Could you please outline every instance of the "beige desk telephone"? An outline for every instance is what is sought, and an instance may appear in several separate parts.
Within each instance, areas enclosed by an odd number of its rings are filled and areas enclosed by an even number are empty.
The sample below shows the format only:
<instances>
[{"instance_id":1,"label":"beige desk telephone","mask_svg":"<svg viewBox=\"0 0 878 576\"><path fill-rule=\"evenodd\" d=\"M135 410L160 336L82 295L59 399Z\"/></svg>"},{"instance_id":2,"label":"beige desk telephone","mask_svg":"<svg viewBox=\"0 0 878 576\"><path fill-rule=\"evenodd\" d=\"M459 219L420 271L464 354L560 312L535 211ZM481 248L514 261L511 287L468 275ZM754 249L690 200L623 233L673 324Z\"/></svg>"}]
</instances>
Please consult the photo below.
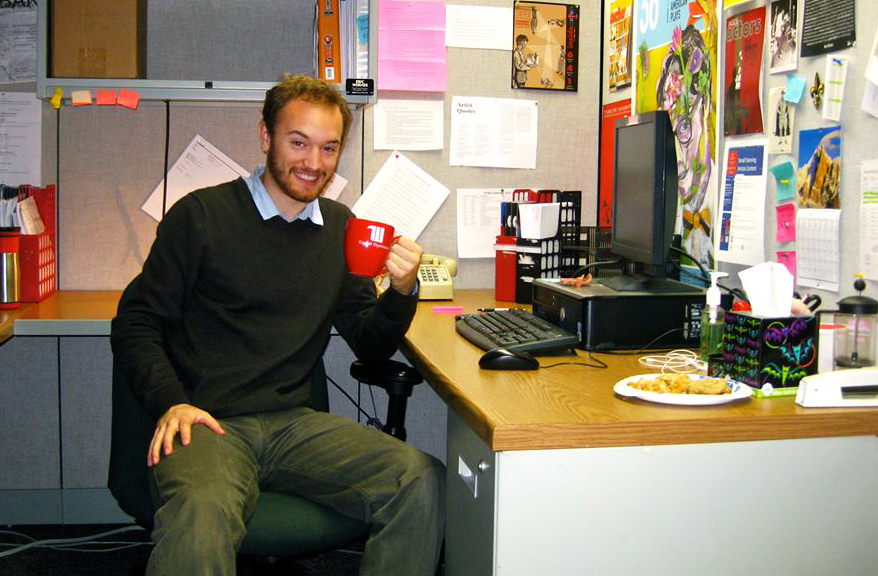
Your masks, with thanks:
<instances>
[{"instance_id":1,"label":"beige desk telephone","mask_svg":"<svg viewBox=\"0 0 878 576\"><path fill-rule=\"evenodd\" d=\"M457 265L455 260L430 254L423 254L418 274L419 278L419 300L448 300L453 299L453 288L451 278L457 274Z\"/></svg>"}]
</instances>

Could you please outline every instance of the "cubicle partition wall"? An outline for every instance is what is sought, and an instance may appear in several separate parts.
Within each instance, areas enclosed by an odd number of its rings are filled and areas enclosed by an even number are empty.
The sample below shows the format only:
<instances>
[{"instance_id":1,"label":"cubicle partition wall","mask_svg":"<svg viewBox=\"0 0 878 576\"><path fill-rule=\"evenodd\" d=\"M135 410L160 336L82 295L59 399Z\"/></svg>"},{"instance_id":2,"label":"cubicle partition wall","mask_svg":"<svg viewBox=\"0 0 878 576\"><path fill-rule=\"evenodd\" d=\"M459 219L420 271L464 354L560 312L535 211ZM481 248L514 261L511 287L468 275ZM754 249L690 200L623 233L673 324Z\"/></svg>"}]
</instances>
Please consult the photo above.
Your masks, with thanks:
<instances>
[{"instance_id":1,"label":"cubicle partition wall","mask_svg":"<svg viewBox=\"0 0 878 576\"><path fill-rule=\"evenodd\" d=\"M861 186L861 169L864 161L875 159L874 136L878 119L861 108L869 81L865 77L878 25L878 14L870 2L834 2L780 1L783 7L796 6L796 68L771 74L770 59L771 37L777 31L769 26L773 0L738 2L715 0L717 6L719 54L717 65L717 148L715 169L722 175L724 147L729 144L741 146L742 136L724 136L724 120L726 115L725 64L725 48L728 19L744 12L765 6L764 28L758 31L764 34L760 91L763 127L767 134L772 130L770 102L770 91L788 85L788 73L805 80L805 89L800 101L789 106L794 110L791 154L767 154L768 167L790 161L799 169L799 134L801 130L836 126L841 128L841 155L840 232L838 249L840 286L838 291L801 286L801 292L814 292L822 297L824 309L832 309L840 296L853 294L854 273L864 271L859 251L861 239L868 232L860 220ZM603 0L605 21L609 23L611 8L623 11L626 5L632 6L631 32L633 40L630 46L632 83L612 89L609 77L611 32L608 24L602 31L604 49L601 82L601 95L604 108L608 111L629 99L636 104L636 67L642 30L649 28L651 15L663 20L672 12L664 9L672 3L668 0L635 3L631 0ZM815 33L821 25L829 36L847 22L837 12L848 6L854 6L856 40L854 46L815 56L801 56L804 30L805 5L816 11L826 10L839 20L831 22L827 14L815 23ZM790 200L778 199L775 179L769 172L764 207L764 261L777 261L779 252L795 252L800 242L777 239L776 206ZM826 57L846 59L848 63L840 121L826 120L822 115L827 105ZM749 265L720 262L718 269L729 272L728 285L740 285L736 274ZM819 75L824 91L821 107L816 109L809 91L815 86L815 75ZM874 276L869 286L873 297L876 284ZM718 195L722 193L721 183L710 193ZM656 12L643 9L646 5L660 9ZM719 215L715 215L713 226L717 229ZM659 46L653 34L650 45Z\"/></svg>"},{"instance_id":2,"label":"cubicle partition wall","mask_svg":"<svg viewBox=\"0 0 878 576\"><path fill-rule=\"evenodd\" d=\"M171 100L142 102L136 111L116 106L63 106L57 112L46 102L43 115L43 183L57 182L59 198L59 290L120 289L138 272L154 238L156 222L140 208L161 181L164 167L166 137L168 141L167 161L171 166L195 135L201 135L248 171L265 161L257 142L260 102L213 103ZM579 91L571 93L541 90L513 90L510 86L511 51L447 48L448 86L446 93L378 93L379 98L443 99L445 111L445 142L442 151L404 151L405 155L453 191L417 240L431 253L457 256L456 188L535 187L583 191L582 224L594 224L596 200L601 10L600 0L580 3ZM539 112L539 144L535 170L463 167L449 166L448 155L451 98L456 95L536 100ZM227 54L190 56L187 46L204 31L199 27L170 54L167 34L153 28L170 25L165 3L150 2L147 64L150 76L179 79L188 74L218 73ZM338 173L349 181L340 199L351 207L391 153L373 150L373 110L358 108ZM426 387L412 399L410 441L444 457L444 407ZM228 39L242 56L228 66L246 76L249 64L266 80L264 40L247 37ZM493 287L494 259L461 260L455 287ZM327 370L341 374L346 370L346 346L340 342L331 346ZM335 406L357 417L349 402L339 396ZM508 1L480 0L472 4L511 6ZM205 9L216 7L216 3L198 2ZM227 7L222 9L232 15L238 12Z\"/></svg>"},{"instance_id":3,"label":"cubicle partition wall","mask_svg":"<svg viewBox=\"0 0 878 576\"><path fill-rule=\"evenodd\" d=\"M43 183L59 183L60 289L121 288L138 270L154 236L156 222L139 208L163 177L166 111L170 108L169 163L173 163L195 135L200 134L247 170L264 161L257 142L256 126L260 116L259 103L211 103L170 100L169 104L142 101L138 109L66 105L56 112L44 104L43 151ZM601 8L599 0L581 3L579 91L571 93L541 90L514 90L510 87L511 50L447 49L448 85L446 93L378 93L379 98L443 99L445 104L445 148L437 151L404 151L405 155L453 191L418 240L431 253L456 256L456 188L533 187L583 191L583 224L593 224L596 200ZM456 95L536 100L539 112L539 143L536 170L462 167L449 167L448 152L451 98ZM340 199L351 206L388 157L391 151L373 151L372 109L358 110L339 171L349 182ZM159 30L148 33L147 62L151 74L180 77L155 58L168 59L187 73L196 74L199 69L214 72L227 55L218 54L198 69L186 47L202 32L200 26L172 55ZM461 261L456 287L493 287L493 259ZM256 38L237 37L228 41L265 75L264 45ZM160 10L163 4L150 2L148 28L161 26L169 20ZM508 1L480 0L472 4L511 6ZM195 2L213 10L217 3ZM186 11L200 12L189 3Z\"/></svg>"}]
</instances>

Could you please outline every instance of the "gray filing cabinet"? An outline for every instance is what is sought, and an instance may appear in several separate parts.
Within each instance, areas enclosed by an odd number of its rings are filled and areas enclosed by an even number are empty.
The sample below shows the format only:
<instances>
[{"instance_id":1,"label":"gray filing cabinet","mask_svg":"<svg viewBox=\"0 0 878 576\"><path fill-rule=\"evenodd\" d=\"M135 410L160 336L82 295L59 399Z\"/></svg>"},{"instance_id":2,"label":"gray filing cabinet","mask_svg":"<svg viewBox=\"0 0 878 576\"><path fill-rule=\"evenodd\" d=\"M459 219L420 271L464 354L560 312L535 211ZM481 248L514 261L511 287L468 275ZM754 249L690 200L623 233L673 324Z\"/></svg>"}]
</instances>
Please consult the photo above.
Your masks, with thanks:
<instances>
[{"instance_id":1,"label":"gray filing cabinet","mask_svg":"<svg viewBox=\"0 0 878 576\"><path fill-rule=\"evenodd\" d=\"M493 575L496 495L496 455L457 415L453 410L448 410L447 495L447 506L445 568L447 574L465 574L473 576Z\"/></svg>"}]
</instances>

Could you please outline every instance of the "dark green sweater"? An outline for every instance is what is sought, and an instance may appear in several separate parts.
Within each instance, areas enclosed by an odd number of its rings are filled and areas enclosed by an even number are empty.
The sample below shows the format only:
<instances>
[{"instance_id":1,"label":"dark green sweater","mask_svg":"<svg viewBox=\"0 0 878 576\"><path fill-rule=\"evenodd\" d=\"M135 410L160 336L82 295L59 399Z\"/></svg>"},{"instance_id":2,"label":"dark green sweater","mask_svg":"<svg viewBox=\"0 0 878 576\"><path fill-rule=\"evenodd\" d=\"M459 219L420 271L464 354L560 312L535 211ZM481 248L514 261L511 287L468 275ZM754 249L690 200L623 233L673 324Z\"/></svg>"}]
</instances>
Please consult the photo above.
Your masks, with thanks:
<instances>
[{"instance_id":1,"label":"dark green sweater","mask_svg":"<svg viewBox=\"0 0 878 576\"><path fill-rule=\"evenodd\" d=\"M289 223L279 217L263 220L244 181L240 180L192 192L173 205L157 228L157 236L140 275L134 279L112 323L112 351L141 404L155 418L177 403L190 403L220 417L278 410L307 404L311 394L305 378L322 356L333 324L361 360L391 357L413 318L417 299L389 289L377 300L373 281L347 274L343 246L345 222L353 214L344 204L320 198L323 226L299 219Z\"/></svg>"}]
</instances>

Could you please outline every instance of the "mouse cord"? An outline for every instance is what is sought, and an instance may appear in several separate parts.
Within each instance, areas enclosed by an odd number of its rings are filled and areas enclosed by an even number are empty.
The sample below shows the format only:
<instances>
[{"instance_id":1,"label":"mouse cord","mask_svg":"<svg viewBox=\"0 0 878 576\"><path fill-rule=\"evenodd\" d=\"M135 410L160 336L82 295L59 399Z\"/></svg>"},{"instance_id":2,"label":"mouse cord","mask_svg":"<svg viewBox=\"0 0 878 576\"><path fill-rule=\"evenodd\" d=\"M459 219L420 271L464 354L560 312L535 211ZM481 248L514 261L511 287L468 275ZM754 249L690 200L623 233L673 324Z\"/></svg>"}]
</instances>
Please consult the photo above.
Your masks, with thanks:
<instances>
[{"instance_id":1,"label":"mouse cord","mask_svg":"<svg viewBox=\"0 0 878 576\"><path fill-rule=\"evenodd\" d=\"M593 356L590 350L588 354L588 359L595 363L581 362L560 362L548 365L542 365L541 368L552 368L557 366L568 365L573 365L590 367L595 368L604 369L608 368L608 365L600 359Z\"/></svg>"}]
</instances>

